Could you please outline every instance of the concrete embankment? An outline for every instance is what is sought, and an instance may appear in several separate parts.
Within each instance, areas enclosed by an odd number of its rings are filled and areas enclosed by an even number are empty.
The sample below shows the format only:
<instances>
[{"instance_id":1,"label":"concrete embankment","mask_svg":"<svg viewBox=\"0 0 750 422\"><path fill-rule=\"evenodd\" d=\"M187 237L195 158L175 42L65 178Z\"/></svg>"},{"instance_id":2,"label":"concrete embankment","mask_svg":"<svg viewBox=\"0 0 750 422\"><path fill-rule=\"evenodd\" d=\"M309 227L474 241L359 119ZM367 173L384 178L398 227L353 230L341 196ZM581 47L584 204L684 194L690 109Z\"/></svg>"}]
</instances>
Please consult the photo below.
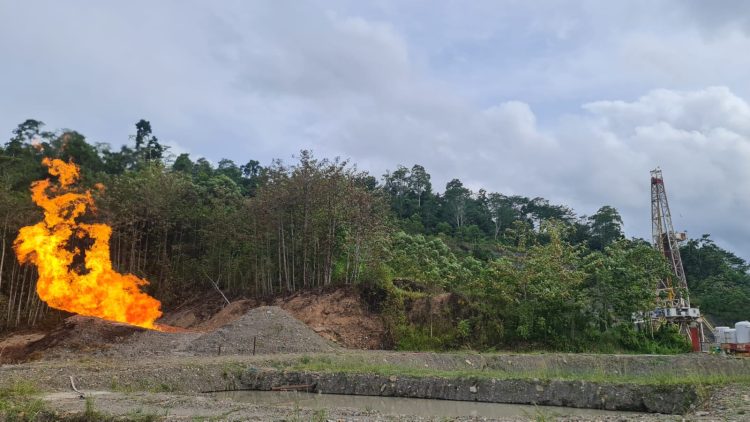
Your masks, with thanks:
<instances>
[{"instance_id":1,"label":"concrete embankment","mask_svg":"<svg viewBox=\"0 0 750 422\"><path fill-rule=\"evenodd\" d=\"M672 356L631 356L538 354L534 355L455 353L451 354L384 352L347 352L302 355L228 356L174 356L133 359L108 358L42 361L18 365L0 365L0 388L10 388L19 383L31 383L42 392L70 391L70 376L81 391L135 391L195 393L211 391L252 389L261 391L293 384L315 385L314 390L322 393L472 401L494 403L549 405L610 410L626 410L665 413L682 413L704 409L717 387L734 389L743 401L750 381L750 371L745 360L698 355Z\"/></svg>"},{"instance_id":2,"label":"concrete embankment","mask_svg":"<svg viewBox=\"0 0 750 422\"><path fill-rule=\"evenodd\" d=\"M240 376L240 388L256 390L270 390L276 387L294 385L310 385L312 391L321 393L454 400L517 404L528 404L611 410L638 411L672 414L683 414L699 402L700 394L694 385L671 385L667 386L581 381L551 380L448 379L437 377L390 376L348 373L325 373L267 370L248 370Z\"/></svg>"}]
</instances>

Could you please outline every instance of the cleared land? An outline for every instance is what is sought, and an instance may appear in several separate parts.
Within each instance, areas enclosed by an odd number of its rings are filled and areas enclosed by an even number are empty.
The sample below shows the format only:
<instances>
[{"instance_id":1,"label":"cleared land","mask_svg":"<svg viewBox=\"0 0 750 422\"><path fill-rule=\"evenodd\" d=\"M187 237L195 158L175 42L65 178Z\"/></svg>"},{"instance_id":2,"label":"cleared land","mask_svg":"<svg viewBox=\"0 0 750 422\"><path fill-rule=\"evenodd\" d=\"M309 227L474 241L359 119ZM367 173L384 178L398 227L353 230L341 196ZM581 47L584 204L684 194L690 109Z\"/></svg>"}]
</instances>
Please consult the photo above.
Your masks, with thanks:
<instances>
[{"instance_id":1,"label":"cleared land","mask_svg":"<svg viewBox=\"0 0 750 422\"><path fill-rule=\"evenodd\" d=\"M98 419L114 414L130 420L190 420L195 417L235 420L425 420L413 415L383 415L376 412L338 407L321 411L235 402L204 393L210 391L275 388L301 383L318 392L479 401L561 405L592 408L686 414L691 420L742 420L750 417L750 360L697 354L674 356L550 354L404 353L347 349L316 333L329 331L326 327L311 328L277 306L247 309L247 304L230 306L207 320L192 322L187 329L170 332L156 332L74 316L45 336L25 334L0 341L5 359L28 361L0 366L0 409L8 414L53 414L55 418L87 411ZM589 420L659 420L676 418L652 413L624 414L593 417ZM555 416L562 420L587 420L585 416ZM72 391L71 378L80 392Z\"/></svg>"}]
</instances>

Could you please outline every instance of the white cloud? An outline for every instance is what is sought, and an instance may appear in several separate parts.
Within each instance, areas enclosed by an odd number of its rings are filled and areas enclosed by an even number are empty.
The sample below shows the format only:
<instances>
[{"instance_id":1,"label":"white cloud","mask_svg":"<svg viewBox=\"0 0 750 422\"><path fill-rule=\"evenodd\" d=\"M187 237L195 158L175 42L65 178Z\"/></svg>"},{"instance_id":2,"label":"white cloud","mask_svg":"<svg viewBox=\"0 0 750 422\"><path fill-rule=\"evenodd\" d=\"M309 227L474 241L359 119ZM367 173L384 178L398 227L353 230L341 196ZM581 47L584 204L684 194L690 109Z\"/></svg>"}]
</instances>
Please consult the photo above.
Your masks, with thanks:
<instances>
[{"instance_id":1,"label":"white cloud","mask_svg":"<svg viewBox=\"0 0 750 422\"><path fill-rule=\"evenodd\" d=\"M750 226L745 223L744 215L750 212L750 166L750 105L724 86L692 91L655 90L633 102L615 101L601 101L583 105L590 115L578 118L575 137L588 140L577 145L572 150L581 151L588 147L597 152L588 159L606 163L606 167L593 172L592 177L598 178L603 175L610 183L584 183L581 187L583 196L590 202L596 197L623 209L630 227L646 236L648 229L647 225L637 223L648 218L642 205L648 202L647 170L659 166L664 170L667 188L676 222L697 236L703 233L712 233L723 241L746 250L750 245ZM573 174L568 177L573 180L585 180L582 174ZM562 137L569 137L569 127L560 131Z\"/></svg>"},{"instance_id":2,"label":"white cloud","mask_svg":"<svg viewBox=\"0 0 750 422\"><path fill-rule=\"evenodd\" d=\"M750 84L745 73L750 66L750 41L741 3L706 10L700 1L683 6L675 2L554 2L550 3L481 1L464 3L422 1L364 3L351 1L191 2L135 1L121 4L47 1L0 2L0 55L4 77L0 78L0 129L9 134L15 124L31 116L46 121L51 128L72 127L95 141L125 142L135 120L151 119L156 135L178 148L216 160L227 156L241 163L252 158L265 162L310 147L319 155L345 155L377 175L400 164L423 163L432 174L437 189L456 176L470 186L551 199L574 206L581 213L591 213L606 203L622 209L630 234L649 236L648 170L662 166L677 222L696 235L709 231L750 258L750 232L741 219L750 210L749 191Z\"/></svg>"}]
</instances>

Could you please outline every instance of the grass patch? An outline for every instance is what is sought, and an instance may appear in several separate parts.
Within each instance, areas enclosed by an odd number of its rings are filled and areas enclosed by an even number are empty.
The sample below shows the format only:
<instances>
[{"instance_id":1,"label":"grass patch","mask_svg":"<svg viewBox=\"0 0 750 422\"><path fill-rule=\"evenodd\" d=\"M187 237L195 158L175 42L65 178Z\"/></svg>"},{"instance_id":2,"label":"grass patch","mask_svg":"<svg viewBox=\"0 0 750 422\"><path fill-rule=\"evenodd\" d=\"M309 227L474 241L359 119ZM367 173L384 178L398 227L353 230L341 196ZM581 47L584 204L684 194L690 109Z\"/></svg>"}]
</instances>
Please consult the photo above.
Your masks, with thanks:
<instances>
[{"instance_id":1,"label":"grass patch","mask_svg":"<svg viewBox=\"0 0 750 422\"><path fill-rule=\"evenodd\" d=\"M44 403L39 399L35 397L40 391L32 384L25 381L19 381L8 387L0 388L0 419L7 421L19 421L34 420L45 412Z\"/></svg>"},{"instance_id":2,"label":"grass patch","mask_svg":"<svg viewBox=\"0 0 750 422\"><path fill-rule=\"evenodd\" d=\"M0 399L24 397L32 396L37 394L41 391L33 384L29 382L25 381L19 381L8 387L0 388Z\"/></svg>"},{"instance_id":3,"label":"grass patch","mask_svg":"<svg viewBox=\"0 0 750 422\"><path fill-rule=\"evenodd\" d=\"M634 384L674 386L679 385L706 385L739 384L750 385L750 374L745 373L725 374L677 374L666 372L656 372L639 375L630 375L606 373L600 369L594 368L588 372L574 372L561 369L547 369L528 371L505 371L489 369L467 369L445 370L384 363L374 363L362 360L324 357L317 358L313 357L300 360L282 368L289 370L332 373L372 374L383 376L426 377L434 377L452 379L483 379L551 381L555 380L570 381L581 381L607 383L630 383Z\"/></svg>"},{"instance_id":4,"label":"grass patch","mask_svg":"<svg viewBox=\"0 0 750 422\"><path fill-rule=\"evenodd\" d=\"M157 382L153 380L145 379L140 379L133 383L123 383L116 379L112 379L108 388L112 391L124 393L147 392L155 393L166 392L174 392L179 391L178 387L174 385L162 382Z\"/></svg>"}]
</instances>

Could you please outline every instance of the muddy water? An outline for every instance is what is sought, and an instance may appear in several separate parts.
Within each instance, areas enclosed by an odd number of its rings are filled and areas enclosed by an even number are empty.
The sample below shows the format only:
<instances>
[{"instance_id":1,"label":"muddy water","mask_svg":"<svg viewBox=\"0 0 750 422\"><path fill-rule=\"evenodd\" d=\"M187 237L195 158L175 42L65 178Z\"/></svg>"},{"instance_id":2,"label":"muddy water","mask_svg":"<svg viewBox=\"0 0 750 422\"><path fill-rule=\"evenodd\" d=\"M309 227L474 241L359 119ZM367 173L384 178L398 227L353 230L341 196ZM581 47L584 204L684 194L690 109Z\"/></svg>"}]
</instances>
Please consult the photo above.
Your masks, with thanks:
<instances>
[{"instance_id":1,"label":"muddy water","mask_svg":"<svg viewBox=\"0 0 750 422\"><path fill-rule=\"evenodd\" d=\"M214 393L218 397L248 403L292 408L296 407L314 409L352 408L367 411L373 410L387 415L410 415L424 417L448 417L527 418L573 416L584 417L611 416L623 413L608 411L545 406L537 406L425 399L325 394L290 392L248 391L233 391L229 392Z\"/></svg>"}]
</instances>

